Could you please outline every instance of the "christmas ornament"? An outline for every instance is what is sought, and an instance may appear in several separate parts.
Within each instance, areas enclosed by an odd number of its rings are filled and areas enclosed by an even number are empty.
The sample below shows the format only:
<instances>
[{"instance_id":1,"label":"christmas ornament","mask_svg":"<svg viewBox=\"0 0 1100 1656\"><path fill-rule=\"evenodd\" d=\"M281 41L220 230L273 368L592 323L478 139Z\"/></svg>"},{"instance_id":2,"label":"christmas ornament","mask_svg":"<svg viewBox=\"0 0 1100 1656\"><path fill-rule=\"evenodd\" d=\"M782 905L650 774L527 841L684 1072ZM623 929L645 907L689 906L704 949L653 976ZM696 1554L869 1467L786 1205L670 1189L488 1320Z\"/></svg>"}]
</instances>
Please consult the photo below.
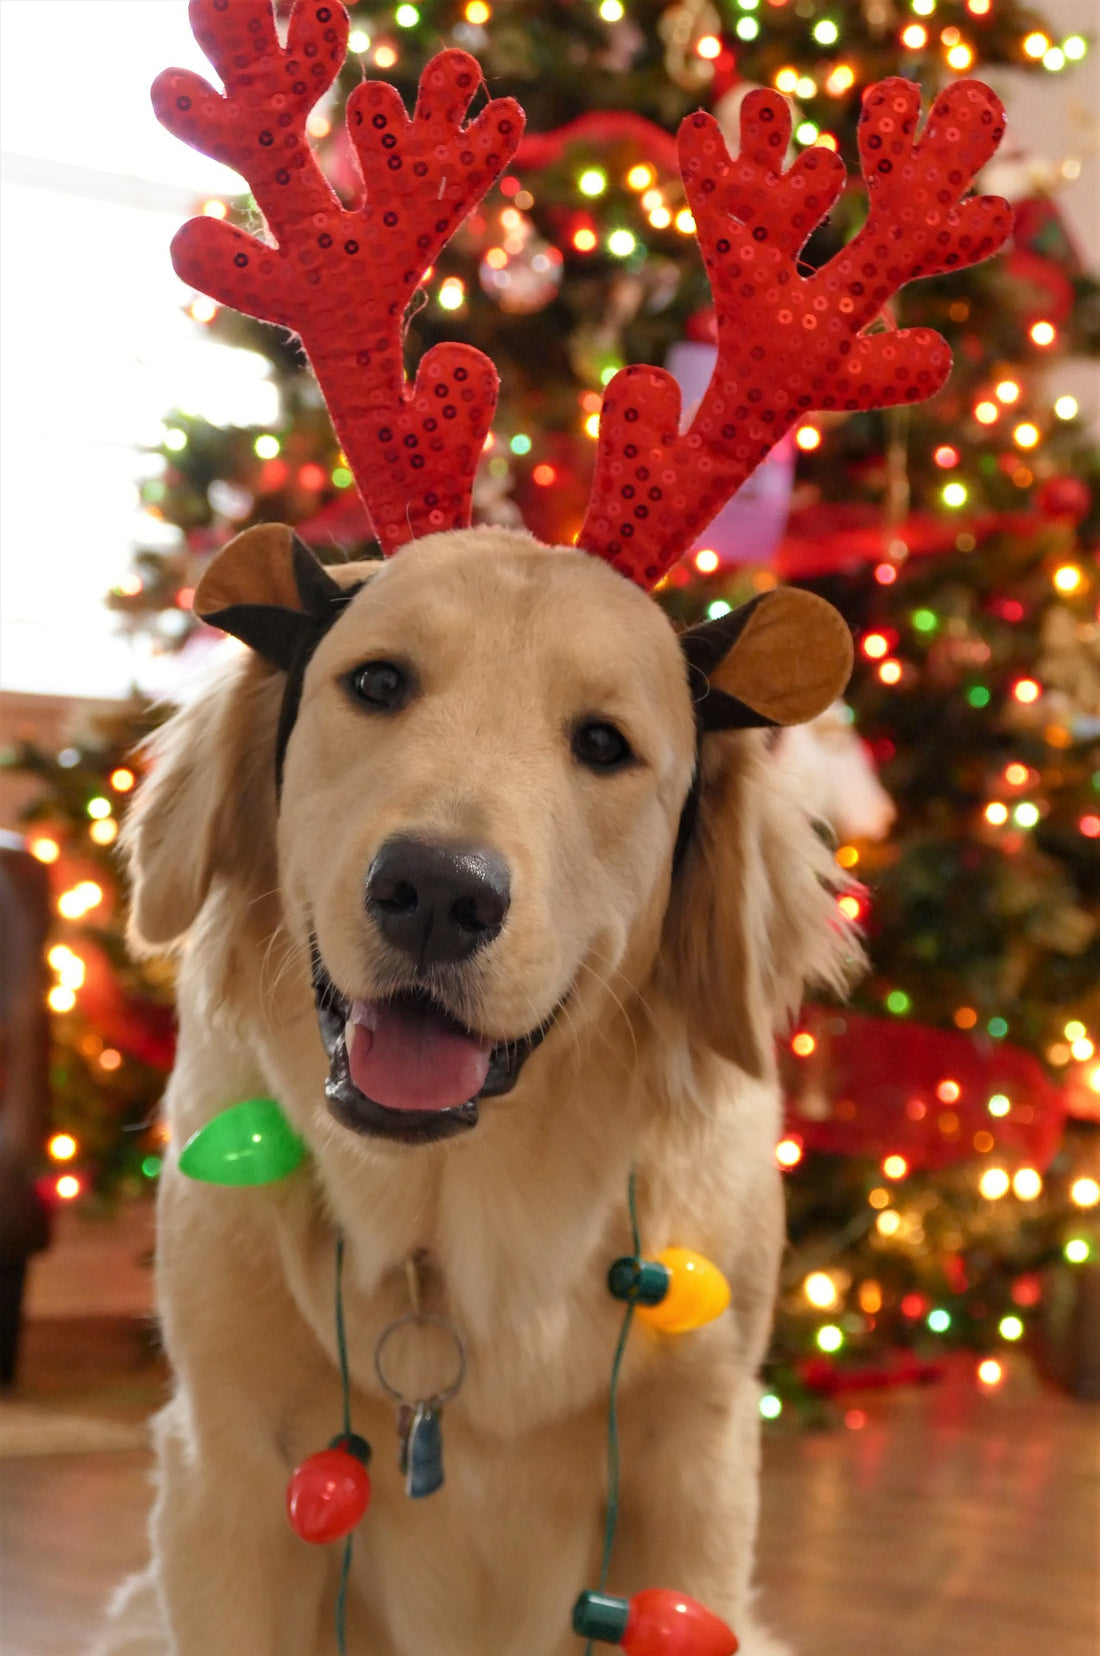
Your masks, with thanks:
<instances>
[{"instance_id":1,"label":"christmas ornament","mask_svg":"<svg viewBox=\"0 0 1100 1656\"><path fill-rule=\"evenodd\" d=\"M527 172L541 170L560 161L570 147L583 144L603 152L613 144L628 142L660 171L675 175L677 168L677 141L662 128L635 112L622 110L589 111L550 132L525 133L517 149L514 166Z\"/></svg>"},{"instance_id":2,"label":"christmas ornament","mask_svg":"<svg viewBox=\"0 0 1100 1656\"><path fill-rule=\"evenodd\" d=\"M728 1626L718 1617L690 1597L663 1589L644 1589L629 1600L601 1593L587 1592L580 1595L573 1609L573 1630L582 1637L619 1645L630 1656L735 1656L740 1644Z\"/></svg>"},{"instance_id":3,"label":"christmas ornament","mask_svg":"<svg viewBox=\"0 0 1100 1656\"><path fill-rule=\"evenodd\" d=\"M544 308L555 296L561 284L563 261L560 251L535 233L528 223L520 245L513 252L499 246L489 249L479 266L479 280L483 289L507 314L533 314Z\"/></svg>"},{"instance_id":4,"label":"christmas ornament","mask_svg":"<svg viewBox=\"0 0 1100 1656\"><path fill-rule=\"evenodd\" d=\"M290 1126L278 1104L270 1098L252 1098L223 1111L192 1135L180 1152L179 1171L193 1180L228 1186L259 1186L284 1178L296 1170L307 1157L306 1146Z\"/></svg>"},{"instance_id":5,"label":"christmas ornament","mask_svg":"<svg viewBox=\"0 0 1100 1656\"><path fill-rule=\"evenodd\" d=\"M348 1535L362 1519L369 1503L371 1488L367 1467L371 1453L369 1444L355 1433L335 1438L328 1448L310 1456L293 1471L287 1490L287 1512L292 1527L302 1540L315 1544L322 1544Z\"/></svg>"},{"instance_id":6,"label":"christmas ornament","mask_svg":"<svg viewBox=\"0 0 1100 1656\"><path fill-rule=\"evenodd\" d=\"M713 61L700 55L695 48L703 36L720 37L722 25L720 17L711 0L678 0L662 14L658 24L658 32L665 45L665 66L670 78L678 85L689 90L699 90L711 82L714 72Z\"/></svg>"},{"instance_id":7,"label":"christmas ornament","mask_svg":"<svg viewBox=\"0 0 1100 1656\"><path fill-rule=\"evenodd\" d=\"M1087 516L1092 504L1091 490L1083 480L1071 474L1051 477L1044 482L1038 491L1038 504L1041 511L1047 516L1054 518L1066 518L1075 523Z\"/></svg>"}]
</instances>

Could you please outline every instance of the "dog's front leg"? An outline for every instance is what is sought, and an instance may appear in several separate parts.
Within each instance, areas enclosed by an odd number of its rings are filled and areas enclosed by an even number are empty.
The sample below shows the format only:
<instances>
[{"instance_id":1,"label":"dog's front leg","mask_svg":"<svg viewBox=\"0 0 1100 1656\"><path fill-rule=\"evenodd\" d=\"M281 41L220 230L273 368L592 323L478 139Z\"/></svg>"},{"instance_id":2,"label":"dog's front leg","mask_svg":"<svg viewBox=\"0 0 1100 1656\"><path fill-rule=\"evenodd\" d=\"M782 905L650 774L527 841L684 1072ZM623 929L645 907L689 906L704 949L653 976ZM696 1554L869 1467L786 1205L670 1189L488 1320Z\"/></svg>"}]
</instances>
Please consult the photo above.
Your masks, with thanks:
<instances>
[{"instance_id":1,"label":"dog's front leg","mask_svg":"<svg viewBox=\"0 0 1100 1656\"><path fill-rule=\"evenodd\" d=\"M186 1182L169 1169L160 1196L159 1284L167 1346L177 1375L177 1394L157 1422L159 1488L151 1523L153 1562L173 1656L313 1656L329 1649L325 1607L332 1550L305 1546L289 1527L285 1506L286 1482L301 1443L321 1444L335 1386L329 1366L287 1289L279 1255L276 1209L267 1191L216 1191ZM280 1196L280 1215L295 1198L289 1191Z\"/></svg>"},{"instance_id":2,"label":"dog's front leg","mask_svg":"<svg viewBox=\"0 0 1100 1656\"><path fill-rule=\"evenodd\" d=\"M154 1564L173 1656L311 1656L327 1647L322 1641L322 1611L328 1550L306 1548L288 1528L284 1504L286 1472L273 1442L263 1442L254 1420L242 1419L234 1431L230 1411L225 1412L226 1439L220 1447L209 1441L196 1446L191 1433L192 1405L182 1392L158 1419L159 1487L151 1523Z\"/></svg>"},{"instance_id":3,"label":"dog's front leg","mask_svg":"<svg viewBox=\"0 0 1100 1656\"><path fill-rule=\"evenodd\" d=\"M678 1353L671 1347L657 1354L648 1382L622 1398L622 1482L620 1520L611 1569L611 1590L629 1596L645 1587L671 1587L688 1594L725 1619L736 1632L743 1633L750 1584L758 1509L759 1439L759 1386L748 1371L720 1361L708 1364L699 1351Z\"/></svg>"}]
</instances>

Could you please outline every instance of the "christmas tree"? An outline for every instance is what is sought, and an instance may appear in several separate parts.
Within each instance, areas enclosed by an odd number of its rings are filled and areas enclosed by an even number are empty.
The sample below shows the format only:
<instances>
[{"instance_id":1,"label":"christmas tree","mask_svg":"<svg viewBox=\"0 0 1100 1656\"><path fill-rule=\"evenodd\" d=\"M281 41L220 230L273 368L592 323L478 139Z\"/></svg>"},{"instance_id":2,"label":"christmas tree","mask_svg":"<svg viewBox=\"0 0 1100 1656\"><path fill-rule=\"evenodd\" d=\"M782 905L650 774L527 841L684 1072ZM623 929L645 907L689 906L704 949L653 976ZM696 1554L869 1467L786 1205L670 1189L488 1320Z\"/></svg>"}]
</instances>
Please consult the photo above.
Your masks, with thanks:
<instances>
[{"instance_id":1,"label":"christmas tree","mask_svg":"<svg viewBox=\"0 0 1100 1656\"><path fill-rule=\"evenodd\" d=\"M933 327L951 342L956 364L945 392L915 408L811 416L779 447L664 584L662 598L677 621L717 614L783 579L807 584L839 606L857 636L859 663L846 707L776 758L809 781L807 796L838 834L837 860L866 884L840 901L866 928L872 965L851 1010L808 1008L784 1055L792 1117L778 1156L789 1174L792 1245L765 1411L862 1381L924 1374L953 1340L983 1354L987 1384L1003 1371L996 1353L1041 1326L1097 1249L1100 985L1100 656L1096 618L1097 457L1057 369L1069 356L1100 350L1100 288L1081 262L1059 212L1055 187L1074 177L1074 157L1040 171L1017 146L978 182L1014 201L1015 238L999 259L908 286L881 324ZM338 192L356 187L340 106L360 78L390 79L411 105L421 69L442 45L464 46L481 60L492 92L514 94L528 110L528 131L513 166L440 257L409 309L407 367L441 340L466 340L493 356L503 389L474 495L475 521L525 523L545 542L570 543L584 514L604 386L624 362L668 363L692 404L714 365L715 315L676 163L675 131L684 114L709 107L736 148L742 99L755 86L775 87L794 104L793 151L823 144L847 162L851 183L800 254L808 273L855 236L867 211L855 133L864 90L889 74L917 81L926 101L958 78L1017 67L1057 83L1087 51L1083 37L1061 39L1015 0L859 0L738 0L738 4L473 0L351 9L350 57L333 95L314 110L309 129ZM166 417L162 474L142 486L149 513L179 530L174 551L142 551L109 600L127 625L193 654L213 641L188 615L194 587L211 554L238 530L264 520L290 523L323 555L341 559L376 551L372 530L296 342L197 293L189 307L198 327L267 358L282 412L270 429L220 429L181 409ZM120 1131L152 1110L167 1050L124 1056L112 1083L128 1092L58 1112L90 1180L105 1185L125 1166L155 1173L155 1144ZM24 753L43 776L41 815L64 866L92 819L114 824L112 775L130 762L111 743L82 746L71 768ZM72 964L58 1010L59 1068L77 1076L102 1032ZM897 809L889 837L881 808L863 816L834 786L839 764L859 764L863 740ZM100 950L112 973L123 973L114 882L103 869ZM205 202L203 213L255 230L257 206L247 195ZM80 956L73 917L61 908L58 947Z\"/></svg>"}]
</instances>

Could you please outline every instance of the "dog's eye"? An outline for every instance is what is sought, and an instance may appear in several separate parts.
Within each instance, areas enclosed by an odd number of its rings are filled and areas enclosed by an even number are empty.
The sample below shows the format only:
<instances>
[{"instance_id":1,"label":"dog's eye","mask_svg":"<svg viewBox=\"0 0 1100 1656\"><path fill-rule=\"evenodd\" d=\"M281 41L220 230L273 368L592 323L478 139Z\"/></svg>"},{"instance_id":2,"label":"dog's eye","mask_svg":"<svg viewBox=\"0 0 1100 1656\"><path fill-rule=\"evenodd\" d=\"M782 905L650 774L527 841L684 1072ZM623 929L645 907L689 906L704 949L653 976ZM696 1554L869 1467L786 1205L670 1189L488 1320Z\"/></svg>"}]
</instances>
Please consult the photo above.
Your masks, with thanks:
<instances>
[{"instance_id":1,"label":"dog's eye","mask_svg":"<svg viewBox=\"0 0 1100 1656\"><path fill-rule=\"evenodd\" d=\"M572 751L576 758L592 769L603 771L613 771L622 768L635 757L627 740L615 726L603 721L589 721L578 726L572 735Z\"/></svg>"},{"instance_id":2,"label":"dog's eye","mask_svg":"<svg viewBox=\"0 0 1100 1656\"><path fill-rule=\"evenodd\" d=\"M345 682L353 695L368 706L379 711L393 711L405 705L411 688L408 674L400 667L389 661L370 661L354 669L347 676Z\"/></svg>"}]
</instances>

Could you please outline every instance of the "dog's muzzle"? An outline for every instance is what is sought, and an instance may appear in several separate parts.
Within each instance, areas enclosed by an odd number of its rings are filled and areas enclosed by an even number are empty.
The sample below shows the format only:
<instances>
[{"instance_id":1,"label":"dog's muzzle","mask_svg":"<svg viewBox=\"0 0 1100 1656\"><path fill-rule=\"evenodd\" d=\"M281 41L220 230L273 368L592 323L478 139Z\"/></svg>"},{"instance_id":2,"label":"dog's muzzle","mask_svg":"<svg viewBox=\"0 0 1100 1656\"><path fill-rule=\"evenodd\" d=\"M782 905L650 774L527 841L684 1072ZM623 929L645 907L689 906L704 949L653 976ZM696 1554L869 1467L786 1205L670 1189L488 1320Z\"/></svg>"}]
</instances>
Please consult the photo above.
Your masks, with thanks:
<instances>
[{"instance_id":1,"label":"dog's muzzle","mask_svg":"<svg viewBox=\"0 0 1100 1656\"><path fill-rule=\"evenodd\" d=\"M333 985L314 943L312 980L320 1034L330 1065L325 1090L331 1112L340 1123L355 1132L411 1144L431 1143L460 1134L478 1124L480 1099L510 1093L528 1057L547 1035L563 1003L538 1027L521 1038L490 1045L466 1028L425 989L411 989L378 1002L352 1001ZM461 1087L463 1074L471 1076L471 1096L437 1107L415 1108L418 1050L426 1044L445 1047L459 1055L452 1084ZM385 1104L370 1096L353 1076L353 1054L348 1044L369 1039L380 1047L402 1093L400 1108ZM360 1079L371 1067L359 1060Z\"/></svg>"}]
</instances>

